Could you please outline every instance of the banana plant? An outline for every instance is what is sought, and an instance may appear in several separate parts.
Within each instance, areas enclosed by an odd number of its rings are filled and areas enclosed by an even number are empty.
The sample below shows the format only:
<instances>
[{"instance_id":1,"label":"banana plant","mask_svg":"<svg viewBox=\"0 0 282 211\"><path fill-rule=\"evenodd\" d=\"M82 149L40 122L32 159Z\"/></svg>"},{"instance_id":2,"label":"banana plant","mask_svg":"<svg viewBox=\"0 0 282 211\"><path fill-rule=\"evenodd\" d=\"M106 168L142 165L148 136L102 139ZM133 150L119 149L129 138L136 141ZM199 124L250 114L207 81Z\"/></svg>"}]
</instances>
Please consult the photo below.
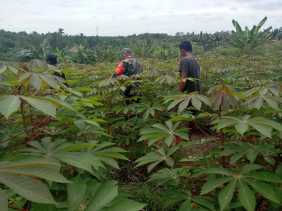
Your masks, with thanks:
<instances>
[{"instance_id":1,"label":"banana plant","mask_svg":"<svg viewBox=\"0 0 282 211\"><path fill-rule=\"evenodd\" d=\"M258 157L262 157L265 161L271 165L274 165L275 161L272 157L278 156L280 152L281 151L274 146L275 145L265 144L254 144L243 142L238 142L240 143L225 144L223 152L222 151L221 156L230 156L230 160L231 164L234 164L244 158L248 160L251 164L255 163Z\"/></svg>"},{"instance_id":2,"label":"banana plant","mask_svg":"<svg viewBox=\"0 0 282 211\"><path fill-rule=\"evenodd\" d=\"M263 170L261 166L257 165L247 165L239 169L233 169L235 170L220 168L209 168L202 171L199 175L210 175L207 181L203 186L201 191L201 195L204 195L213 192L217 189L221 189L217 196L221 211L228 210L230 204L235 195L238 191L238 198L242 206L248 211L255 211L256 205L256 193L260 194L265 198L272 202L279 204L282 203L280 194L279 193L279 188L276 186L282 183L282 177L269 171Z\"/></svg>"},{"instance_id":3,"label":"banana plant","mask_svg":"<svg viewBox=\"0 0 282 211\"><path fill-rule=\"evenodd\" d=\"M270 31L271 31L272 27L270 27L262 32L261 30L263 26L266 22L267 20L267 16L260 21L258 25L254 25L251 30L247 27L246 26L244 31L237 21L233 20L233 26L235 27L235 31L232 32L232 39L231 44L235 47L245 51L253 50L267 41L270 40L272 35Z\"/></svg>"},{"instance_id":4,"label":"banana plant","mask_svg":"<svg viewBox=\"0 0 282 211\"><path fill-rule=\"evenodd\" d=\"M193 93L177 95L173 96L166 97L164 102L165 104L169 103L168 110L170 110L176 107L178 108L178 112L180 113L187 109L187 108L191 107L197 110L201 110L203 105L210 106L211 104L208 98L207 97L196 92L193 92Z\"/></svg>"},{"instance_id":5,"label":"banana plant","mask_svg":"<svg viewBox=\"0 0 282 211\"><path fill-rule=\"evenodd\" d=\"M0 162L0 183L8 187L14 191L14 193L18 194L27 199L34 202L48 204L56 204L56 203L51 194L47 185L41 180L44 180L61 183L68 183L69 181L63 177L60 173L61 165L55 162L44 159L39 160L18 161L10 162ZM8 199L7 195L5 199Z\"/></svg>"},{"instance_id":6,"label":"banana plant","mask_svg":"<svg viewBox=\"0 0 282 211\"><path fill-rule=\"evenodd\" d=\"M221 130L225 128L235 128L235 131L242 136L248 132L251 131L255 131L259 133L259 134L269 138L272 138L273 134L273 131L282 132L282 125L279 123L275 121L262 117L251 117L250 115L246 115L242 117L224 116L219 118L214 121L213 122L214 128L217 130Z\"/></svg>"},{"instance_id":7,"label":"banana plant","mask_svg":"<svg viewBox=\"0 0 282 211\"><path fill-rule=\"evenodd\" d=\"M139 141L147 141L149 146L151 146L158 142L162 141L163 142L169 147L173 145L175 141L178 137L182 138L184 140L189 140L188 136L188 132L186 128L180 128L179 130L180 124L180 123L173 124L170 120L164 123L166 124L155 124L150 128L142 129L140 133L141 135Z\"/></svg>"},{"instance_id":8,"label":"banana plant","mask_svg":"<svg viewBox=\"0 0 282 211\"><path fill-rule=\"evenodd\" d=\"M41 142L37 142L39 141L29 143L31 148L27 148L21 151L25 154L32 157L48 159L58 163L64 163L70 165L88 172L96 176L95 171L97 171L101 168L106 168L106 166L110 166L114 168L119 168L118 164L116 160L127 160L127 158L122 154L126 152L123 149L116 147L111 143L104 143L100 144L96 142L88 143L76 143L78 144L69 143L64 140L59 140L53 141L49 138L44 138Z\"/></svg>"}]
</instances>

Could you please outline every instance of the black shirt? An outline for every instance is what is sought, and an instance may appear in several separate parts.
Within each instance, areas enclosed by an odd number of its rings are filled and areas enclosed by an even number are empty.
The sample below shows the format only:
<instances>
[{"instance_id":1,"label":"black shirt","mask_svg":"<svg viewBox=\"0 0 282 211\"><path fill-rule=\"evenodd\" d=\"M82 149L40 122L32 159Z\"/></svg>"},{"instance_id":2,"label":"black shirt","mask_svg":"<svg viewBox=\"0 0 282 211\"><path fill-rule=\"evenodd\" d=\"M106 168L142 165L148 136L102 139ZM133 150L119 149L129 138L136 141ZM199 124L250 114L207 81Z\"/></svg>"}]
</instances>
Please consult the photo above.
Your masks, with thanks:
<instances>
[{"instance_id":1,"label":"black shirt","mask_svg":"<svg viewBox=\"0 0 282 211\"><path fill-rule=\"evenodd\" d=\"M192 57L193 58L184 58L181 60L179 69L181 76L187 78L196 79L197 80L189 80L189 79L186 81L185 90L185 91L189 93L191 92L200 91L200 83L198 79L200 79L200 66L196 60L196 59Z\"/></svg>"}]
</instances>

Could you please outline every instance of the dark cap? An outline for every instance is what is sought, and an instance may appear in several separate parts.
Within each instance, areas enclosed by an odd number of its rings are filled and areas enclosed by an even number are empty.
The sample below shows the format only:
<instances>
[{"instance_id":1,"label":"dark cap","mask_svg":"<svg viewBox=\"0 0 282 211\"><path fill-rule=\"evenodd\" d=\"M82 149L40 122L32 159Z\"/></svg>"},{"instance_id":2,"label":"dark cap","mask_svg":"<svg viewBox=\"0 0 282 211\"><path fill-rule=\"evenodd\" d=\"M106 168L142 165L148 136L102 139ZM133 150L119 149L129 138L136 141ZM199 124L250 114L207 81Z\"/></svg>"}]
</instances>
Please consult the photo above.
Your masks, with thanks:
<instances>
[{"instance_id":1,"label":"dark cap","mask_svg":"<svg viewBox=\"0 0 282 211\"><path fill-rule=\"evenodd\" d=\"M53 54L48 54L46 58L46 62L50 65L57 65L58 61L57 60L57 56Z\"/></svg>"},{"instance_id":2,"label":"dark cap","mask_svg":"<svg viewBox=\"0 0 282 211\"><path fill-rule=\"evenodd\" d=\"M183 41L179 46L179 48L184 50L188 52L192 52L193 50L192 45L190 41Z\"/></svg>"}]
</instances>

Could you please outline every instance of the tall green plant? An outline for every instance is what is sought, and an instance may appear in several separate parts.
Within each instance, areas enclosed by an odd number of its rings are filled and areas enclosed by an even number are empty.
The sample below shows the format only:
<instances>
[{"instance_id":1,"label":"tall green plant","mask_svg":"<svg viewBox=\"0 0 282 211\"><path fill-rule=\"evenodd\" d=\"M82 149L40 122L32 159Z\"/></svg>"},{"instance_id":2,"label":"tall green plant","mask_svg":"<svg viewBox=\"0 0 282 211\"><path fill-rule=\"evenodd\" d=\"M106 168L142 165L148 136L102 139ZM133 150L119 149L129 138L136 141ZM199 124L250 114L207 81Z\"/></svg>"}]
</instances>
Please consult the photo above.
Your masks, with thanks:
<instances>
[{"instance_id":1,"label":"tall green plant","mask_svg":"<svg viewBox=\"0 0 282 211\"><path fill-rule=\"evenodd\" d=\"M271 32L272 27L267 28L266 30L262 31L261 30L263 26L266 22L267 20L267 16L260 21L258 25L254 25L251 29L247 27L246 26L244 30L236 20L233 20L233 26L235 27L235 31L232 32L232 37L231 44L235 47L247 52L251 51L259 46L263 44L268 40L271 39L272 34L271 36L270 30Z\"/></svg>"}]
</instances>

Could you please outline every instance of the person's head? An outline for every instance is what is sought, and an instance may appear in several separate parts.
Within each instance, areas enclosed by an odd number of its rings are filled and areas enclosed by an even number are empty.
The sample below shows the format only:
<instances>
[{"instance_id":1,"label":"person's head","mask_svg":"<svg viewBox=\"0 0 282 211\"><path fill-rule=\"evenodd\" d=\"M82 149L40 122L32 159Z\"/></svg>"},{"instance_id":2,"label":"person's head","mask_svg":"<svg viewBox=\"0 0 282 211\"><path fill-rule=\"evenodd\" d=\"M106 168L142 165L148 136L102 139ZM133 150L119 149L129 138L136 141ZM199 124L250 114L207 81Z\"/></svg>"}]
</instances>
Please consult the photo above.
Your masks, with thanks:
<instances>
[{"instance_id":1,"label":"person's head","mask_svg":"<svg viewBox=\"0 0 282 211\"><path fill-rule=\"evenodd\" d=\"M132 50L128 48L124 48L121 53L122 53L122 58L125 59L133 56L133 54Z\"/></svg>"},{"instance_id":2,"label":"person's head","mask_svg":"<svg viewBox=\"0 0 282 211\"><path fill-rule=\"evenodd\" d=\"M57 60L57 56L53 54L48 54L46 60L46 62L50 65L55 65L53 66L57 65L58 61Z\"/></svg>"},{"instance_id":3,"label":"person's head","mask_svg":"<svg viewBox=\"0 0 282 211\"><path fill-rule=\"evenodd\" d=\"M193 51L192 45L190 41L184 41L179 45L180 51L180 53L182 57L188 56L187 55L192 53Z\"/></svg>"}]
</instances>

